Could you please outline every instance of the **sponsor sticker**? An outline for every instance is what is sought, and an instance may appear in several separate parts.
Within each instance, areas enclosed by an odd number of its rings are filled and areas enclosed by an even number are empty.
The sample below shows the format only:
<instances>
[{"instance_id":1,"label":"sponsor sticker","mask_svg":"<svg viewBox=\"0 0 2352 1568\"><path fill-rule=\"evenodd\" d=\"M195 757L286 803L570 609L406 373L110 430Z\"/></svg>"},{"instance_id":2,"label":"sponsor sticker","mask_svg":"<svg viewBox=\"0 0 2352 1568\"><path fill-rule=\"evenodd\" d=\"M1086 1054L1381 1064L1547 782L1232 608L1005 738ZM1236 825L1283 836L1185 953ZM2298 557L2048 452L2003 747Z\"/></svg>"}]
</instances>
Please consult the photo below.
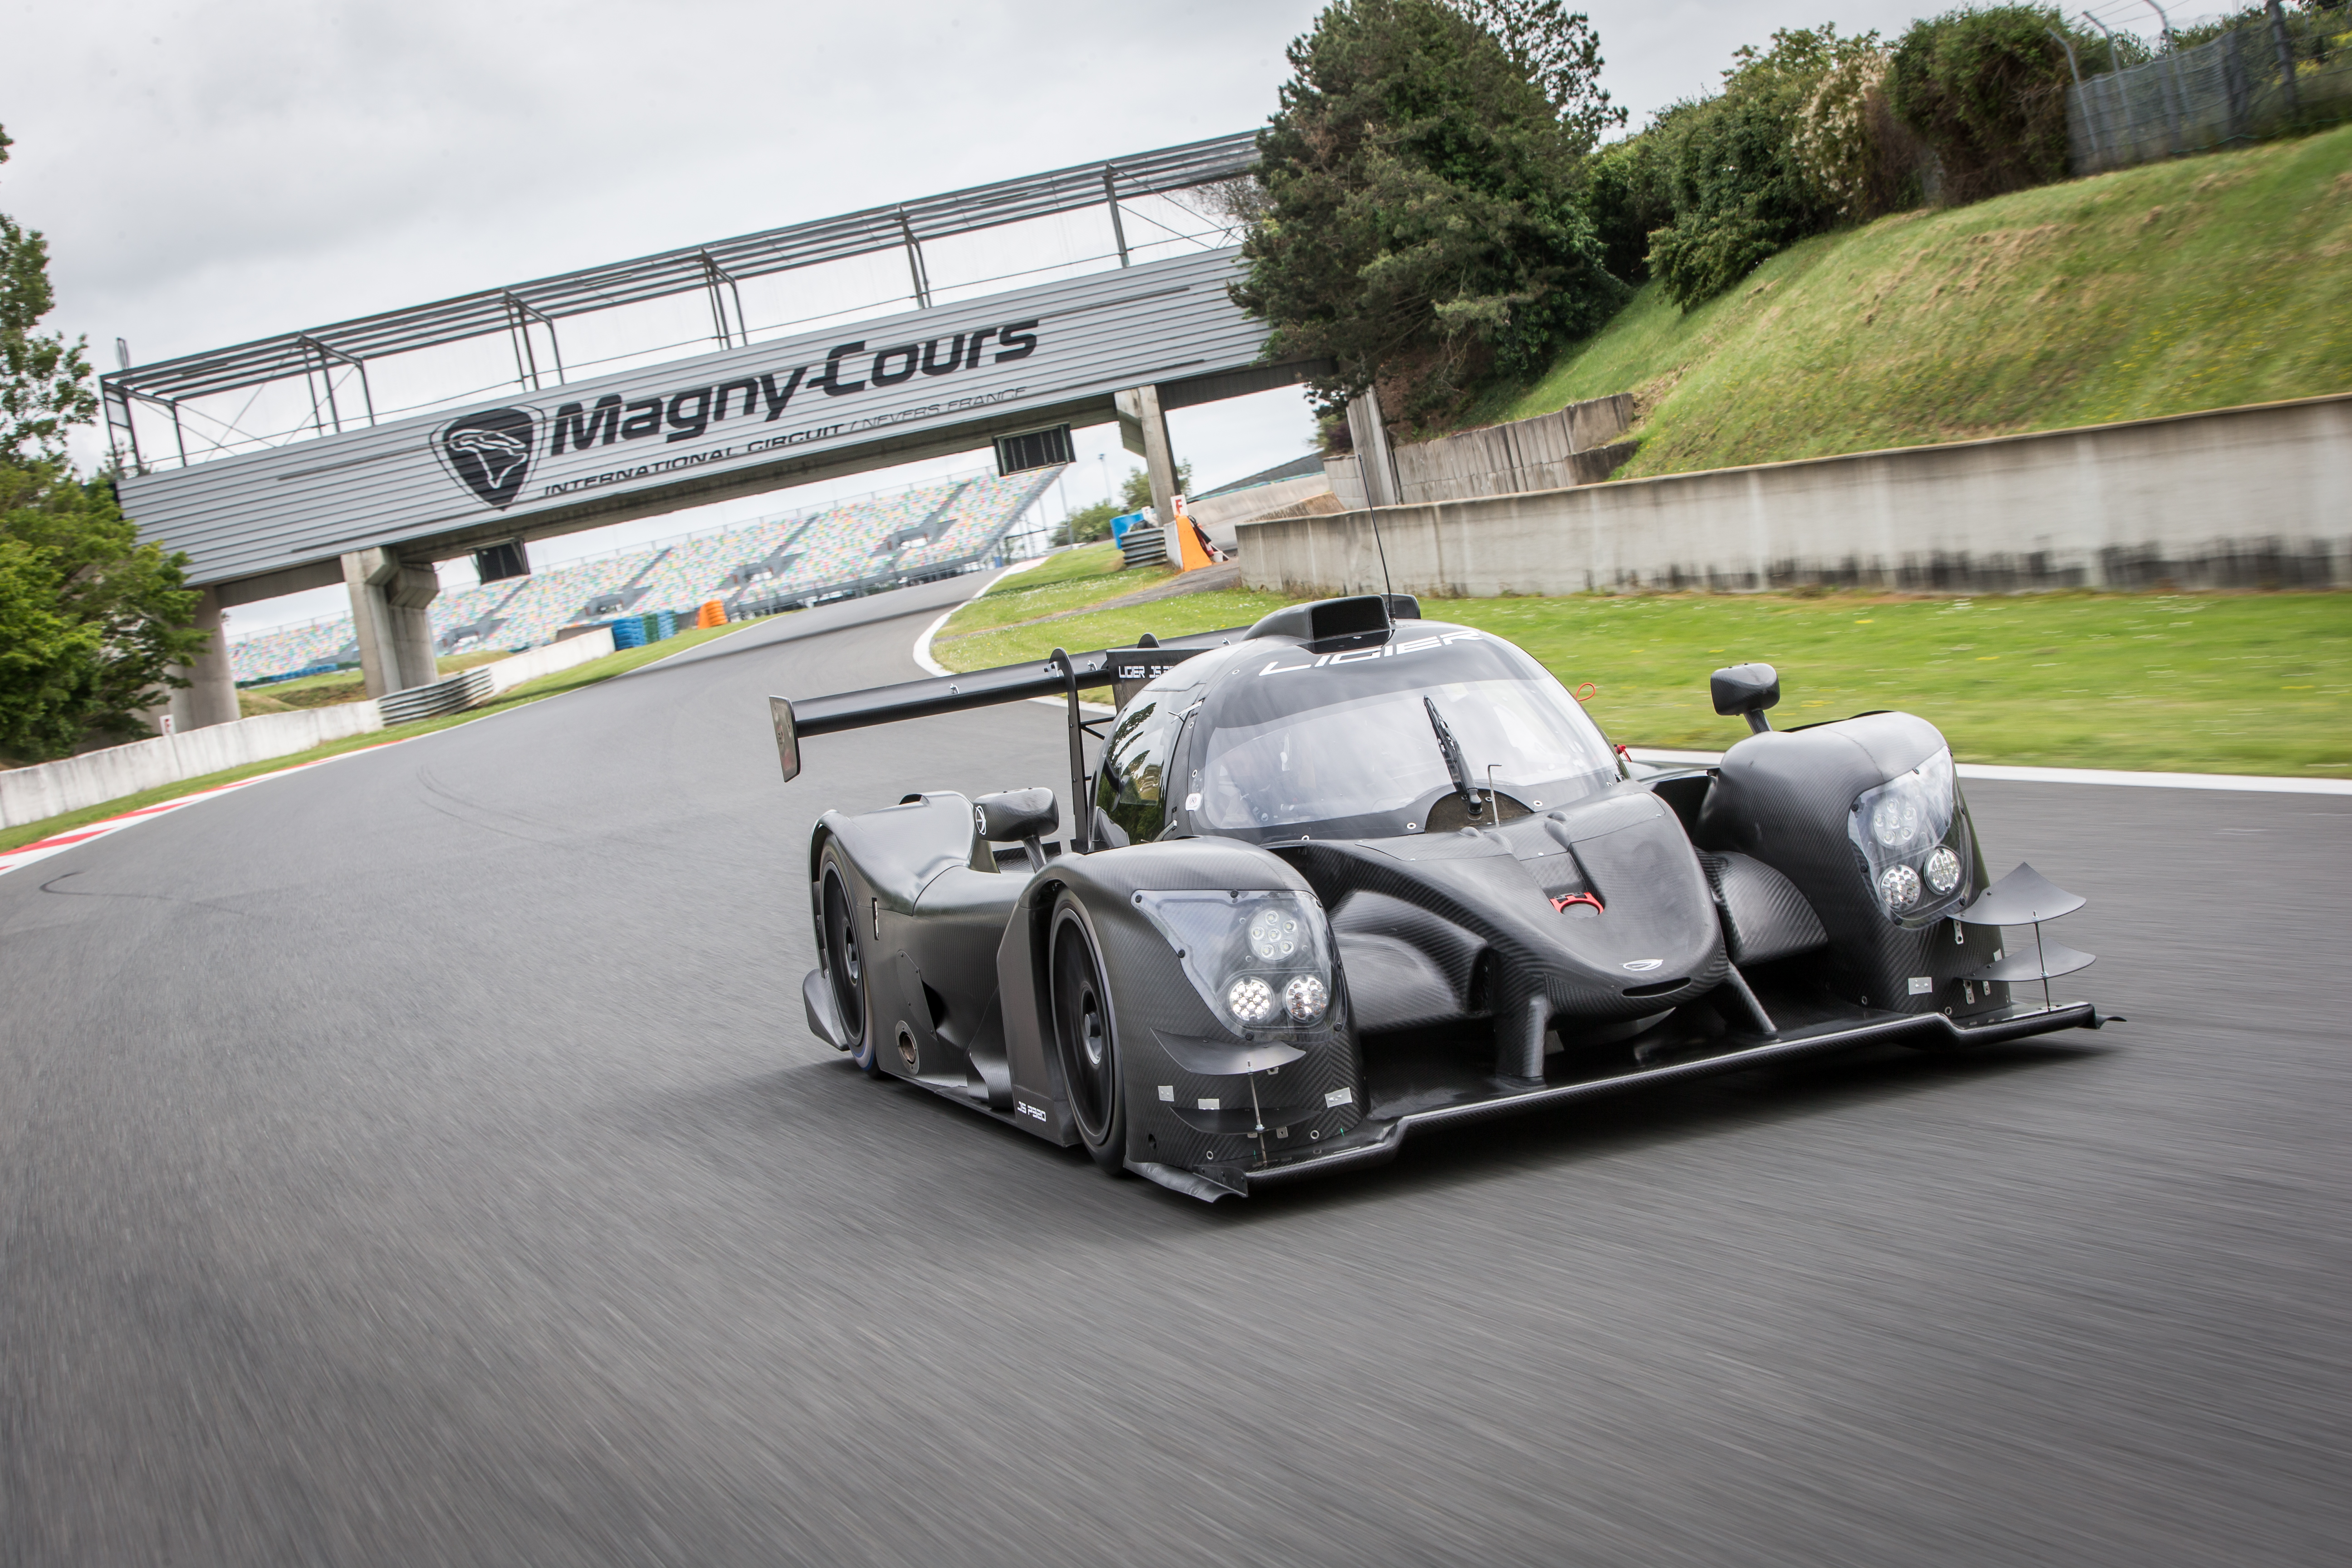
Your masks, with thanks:
<instances>
[{"instance_id":1,"label":"sponsor sticker","mask_svg":"<svg viewBox=\"0 0 2352 1568\"><path fill-rule=\"evenodd\" d=\"M1175 1099L1173 1085L1159 1085L1158 1089L1158 1098L1160 1101L1172 1103Z\"/></svg>"},{"instance_id":2,"label":"sponsor sticker","mask_svg":"<svg viewBox=\"0 0 2352 1568\"><path fill-rule=\"evenodd\" d=\"M1048 1121L1045 1110L1025 1101L1016 1101L1016 1111L1042 1122Z\"/></svg>"},{"instance_id":3,"label":"sponsor sticker","mask_svg":"<svg viewBox=\"0 0 2352 1568\"><path fill-rule=\"evenodd\" d=\"M1203 1110L1219 1110L1222 1106L1221 1099L1213 1097L1205 1097L1200 1099L1197 1103L1197 1109Z\"/></svg>"},{"instance_id":4,"label":"sponsor sticker","mask_svg":"<svg viewBox=\"0 0 2352 1568\"><path fill-rule=\"evenodd\" d=\"M1324 1098L1327 1109L1353 1104L1352 1089L1344 1087L1328 1092Z\"/></svg>"},{"instance_id":5,"label":"sponsor sticker","mask_svg":"<svg viewBox=\"0 0 2352 1568\"><path fill-rule=\"evenodd\" d=\"M1931 994L1935 989L1932 978L1927 976L1913 976L1908 979L1908 994L1914 995Z\"/></svg>"}]
</instances>

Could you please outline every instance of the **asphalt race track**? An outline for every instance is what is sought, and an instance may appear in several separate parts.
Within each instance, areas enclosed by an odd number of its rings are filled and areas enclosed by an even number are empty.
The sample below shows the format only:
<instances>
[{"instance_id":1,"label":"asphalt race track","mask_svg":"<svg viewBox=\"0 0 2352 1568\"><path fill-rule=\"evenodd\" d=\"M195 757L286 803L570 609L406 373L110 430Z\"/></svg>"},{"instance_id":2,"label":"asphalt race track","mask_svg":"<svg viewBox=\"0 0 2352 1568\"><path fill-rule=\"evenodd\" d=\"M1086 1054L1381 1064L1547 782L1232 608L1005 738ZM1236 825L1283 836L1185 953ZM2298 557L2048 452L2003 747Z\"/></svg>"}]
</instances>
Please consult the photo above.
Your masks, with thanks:
<instances>
[{"instance_id":1,"label":"asphalt race track","mask_svg":"<svg viewBox=\"0 0 2352 1568\"><path fill-rule=\"evenodd\" d=\"M598 688L226 795L0 878L0 1563L2313 1563L2337 1562L2352 1531L2351 1068L2341 1011L2352 798L1978 783L1968 789L1999 873L2021 857L2094 902L2053 932L2104 958L2064 986L2130 1016L2129 1026L1955 1058L1887 1052L1674 1089L1412 1145L1389 1168L1213 1208L1091 1165L908 1088L868 1081L805 1031L806 831L821 807L1054 781L1066 770L1058 715L1034 704L808 742L803 779L781 784L762 701L910 677L912 638L970 580L782 619Z\"/></svg>"}]
</instances>

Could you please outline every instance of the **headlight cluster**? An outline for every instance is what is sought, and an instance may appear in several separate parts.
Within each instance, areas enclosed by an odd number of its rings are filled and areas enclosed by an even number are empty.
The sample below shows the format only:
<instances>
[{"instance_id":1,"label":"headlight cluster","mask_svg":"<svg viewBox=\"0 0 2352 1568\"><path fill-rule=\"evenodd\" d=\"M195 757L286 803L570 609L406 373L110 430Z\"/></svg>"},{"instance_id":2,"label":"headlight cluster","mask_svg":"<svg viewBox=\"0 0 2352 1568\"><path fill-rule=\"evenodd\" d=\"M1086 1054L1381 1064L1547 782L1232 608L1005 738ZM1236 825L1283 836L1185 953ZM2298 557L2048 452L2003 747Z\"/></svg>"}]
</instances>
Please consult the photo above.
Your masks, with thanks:
<instances>
[{"instance_id":1,"label":"headlight cluster","mask_svg":"<svg viewBox=\"0 0 2352 1568\"><path fill-rule=\"evenodd\" d=\"M1224 1025L1237 1031L1312 1027L1324 1022L1330 1006L1330 940L1321 909L1310 895L1286 891L1223 892L1183 890L1139 892L1134 900L1169 941L1189 979Z\"/></svg>"},{"instance_id":2,"label":"headlight cluster","mask_svg":"<svg viewBox=\"0 0 2352 1568\"><path fill-rule=\"evenodd\" d=\"M1948 750L1940 750L1919 767L1856 797L1849 821L1849 836L1863 857L1882 910L1899 923L1917 926L1940 916L1966 891L1965 836L1957 830L1959 816L1955 773Z\"/></svg>"}]
</instances>

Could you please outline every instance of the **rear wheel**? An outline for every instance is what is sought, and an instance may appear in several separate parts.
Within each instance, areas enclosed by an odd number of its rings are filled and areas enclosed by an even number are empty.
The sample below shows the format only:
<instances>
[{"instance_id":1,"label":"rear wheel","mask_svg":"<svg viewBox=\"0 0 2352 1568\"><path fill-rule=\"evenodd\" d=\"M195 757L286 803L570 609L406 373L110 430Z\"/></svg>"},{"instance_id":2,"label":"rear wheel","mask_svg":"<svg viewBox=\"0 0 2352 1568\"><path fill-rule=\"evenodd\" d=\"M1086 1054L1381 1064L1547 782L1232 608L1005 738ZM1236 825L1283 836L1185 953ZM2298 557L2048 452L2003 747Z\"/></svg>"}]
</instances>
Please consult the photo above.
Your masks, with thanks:
<instances>
[{"instance_id":1,"label":"rear wheel","mask_svg":"<svg viewBox=\"0 0 2352 1568\"><path fill-rule=\"evenodd\" d=\"M1127 1122L1123 1082L1108 994L1091 927L1076 899L1065 891L1055 902L1050 928L1049 963L1053 1027L1074 1119L1082 1142L1098 1167L1117 1174L1125 1165Z\"/></svg>"},{"instance_id":2,"label":"rear wheel","mask_svg":"<svg viewBox=\"0 0 2352 1568\"><path fill-rule=\"evenodd\" d=\"M856 904L849 892L847 879L834 851L827 849L821 863L821 901L825 968L836 1009L850 1037L849 1055L870 1076L880 1076L866 999L866 969L857 926Z\"/></svg>"}]
</instances>

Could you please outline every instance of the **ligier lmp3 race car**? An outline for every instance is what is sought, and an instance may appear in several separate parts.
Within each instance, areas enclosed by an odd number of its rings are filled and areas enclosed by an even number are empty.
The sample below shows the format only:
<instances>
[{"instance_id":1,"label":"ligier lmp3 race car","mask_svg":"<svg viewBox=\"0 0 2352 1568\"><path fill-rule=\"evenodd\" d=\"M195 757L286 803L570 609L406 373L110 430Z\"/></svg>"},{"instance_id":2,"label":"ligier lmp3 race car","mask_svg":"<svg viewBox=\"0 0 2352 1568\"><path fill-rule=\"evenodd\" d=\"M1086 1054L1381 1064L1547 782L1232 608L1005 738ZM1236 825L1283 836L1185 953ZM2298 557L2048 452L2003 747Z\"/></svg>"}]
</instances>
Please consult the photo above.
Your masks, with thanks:
<instances>
[{"instance_id":1,"label":"ligier lmp3 race car","mask_svg":"<svg viewBox=\"0 0 2352 1568\"><path fill-rule=\"evenodd\" d=\"M2047 981L2092 961L2042 939L2040 925L2083 904L2024 867L1991 885L1944 738L1923 719L1891 711L1775 731L1762 716L1780 696L1769 665L1717 671L1714 706L1751 728L1712 769L1644 769L1607 740L1576 699L1527 653L1491 634L1423 618L1409 596L1367 595L1283 608L1247 628L803 700L770 700L786 778L798 776L803 742L833 731L1051 694L1069 703L1071 800L1088 803L1062 844L1054 791L909 794L893 806L820 817L806 864L820 963L802 988L810 1026L872 1074L898 1077L1120 1170L1207 1200L1391 1158L1412 1131L1881 1042L1948 1048L2108 1022L2090 1003L2053 1004ZM1085 721L1080 690L1112 686L1117 718ZM1108 721L1090 777L1082 733ZM2032 927L2008 950L2003 929Z\"/></svg>"}]
</instances>

